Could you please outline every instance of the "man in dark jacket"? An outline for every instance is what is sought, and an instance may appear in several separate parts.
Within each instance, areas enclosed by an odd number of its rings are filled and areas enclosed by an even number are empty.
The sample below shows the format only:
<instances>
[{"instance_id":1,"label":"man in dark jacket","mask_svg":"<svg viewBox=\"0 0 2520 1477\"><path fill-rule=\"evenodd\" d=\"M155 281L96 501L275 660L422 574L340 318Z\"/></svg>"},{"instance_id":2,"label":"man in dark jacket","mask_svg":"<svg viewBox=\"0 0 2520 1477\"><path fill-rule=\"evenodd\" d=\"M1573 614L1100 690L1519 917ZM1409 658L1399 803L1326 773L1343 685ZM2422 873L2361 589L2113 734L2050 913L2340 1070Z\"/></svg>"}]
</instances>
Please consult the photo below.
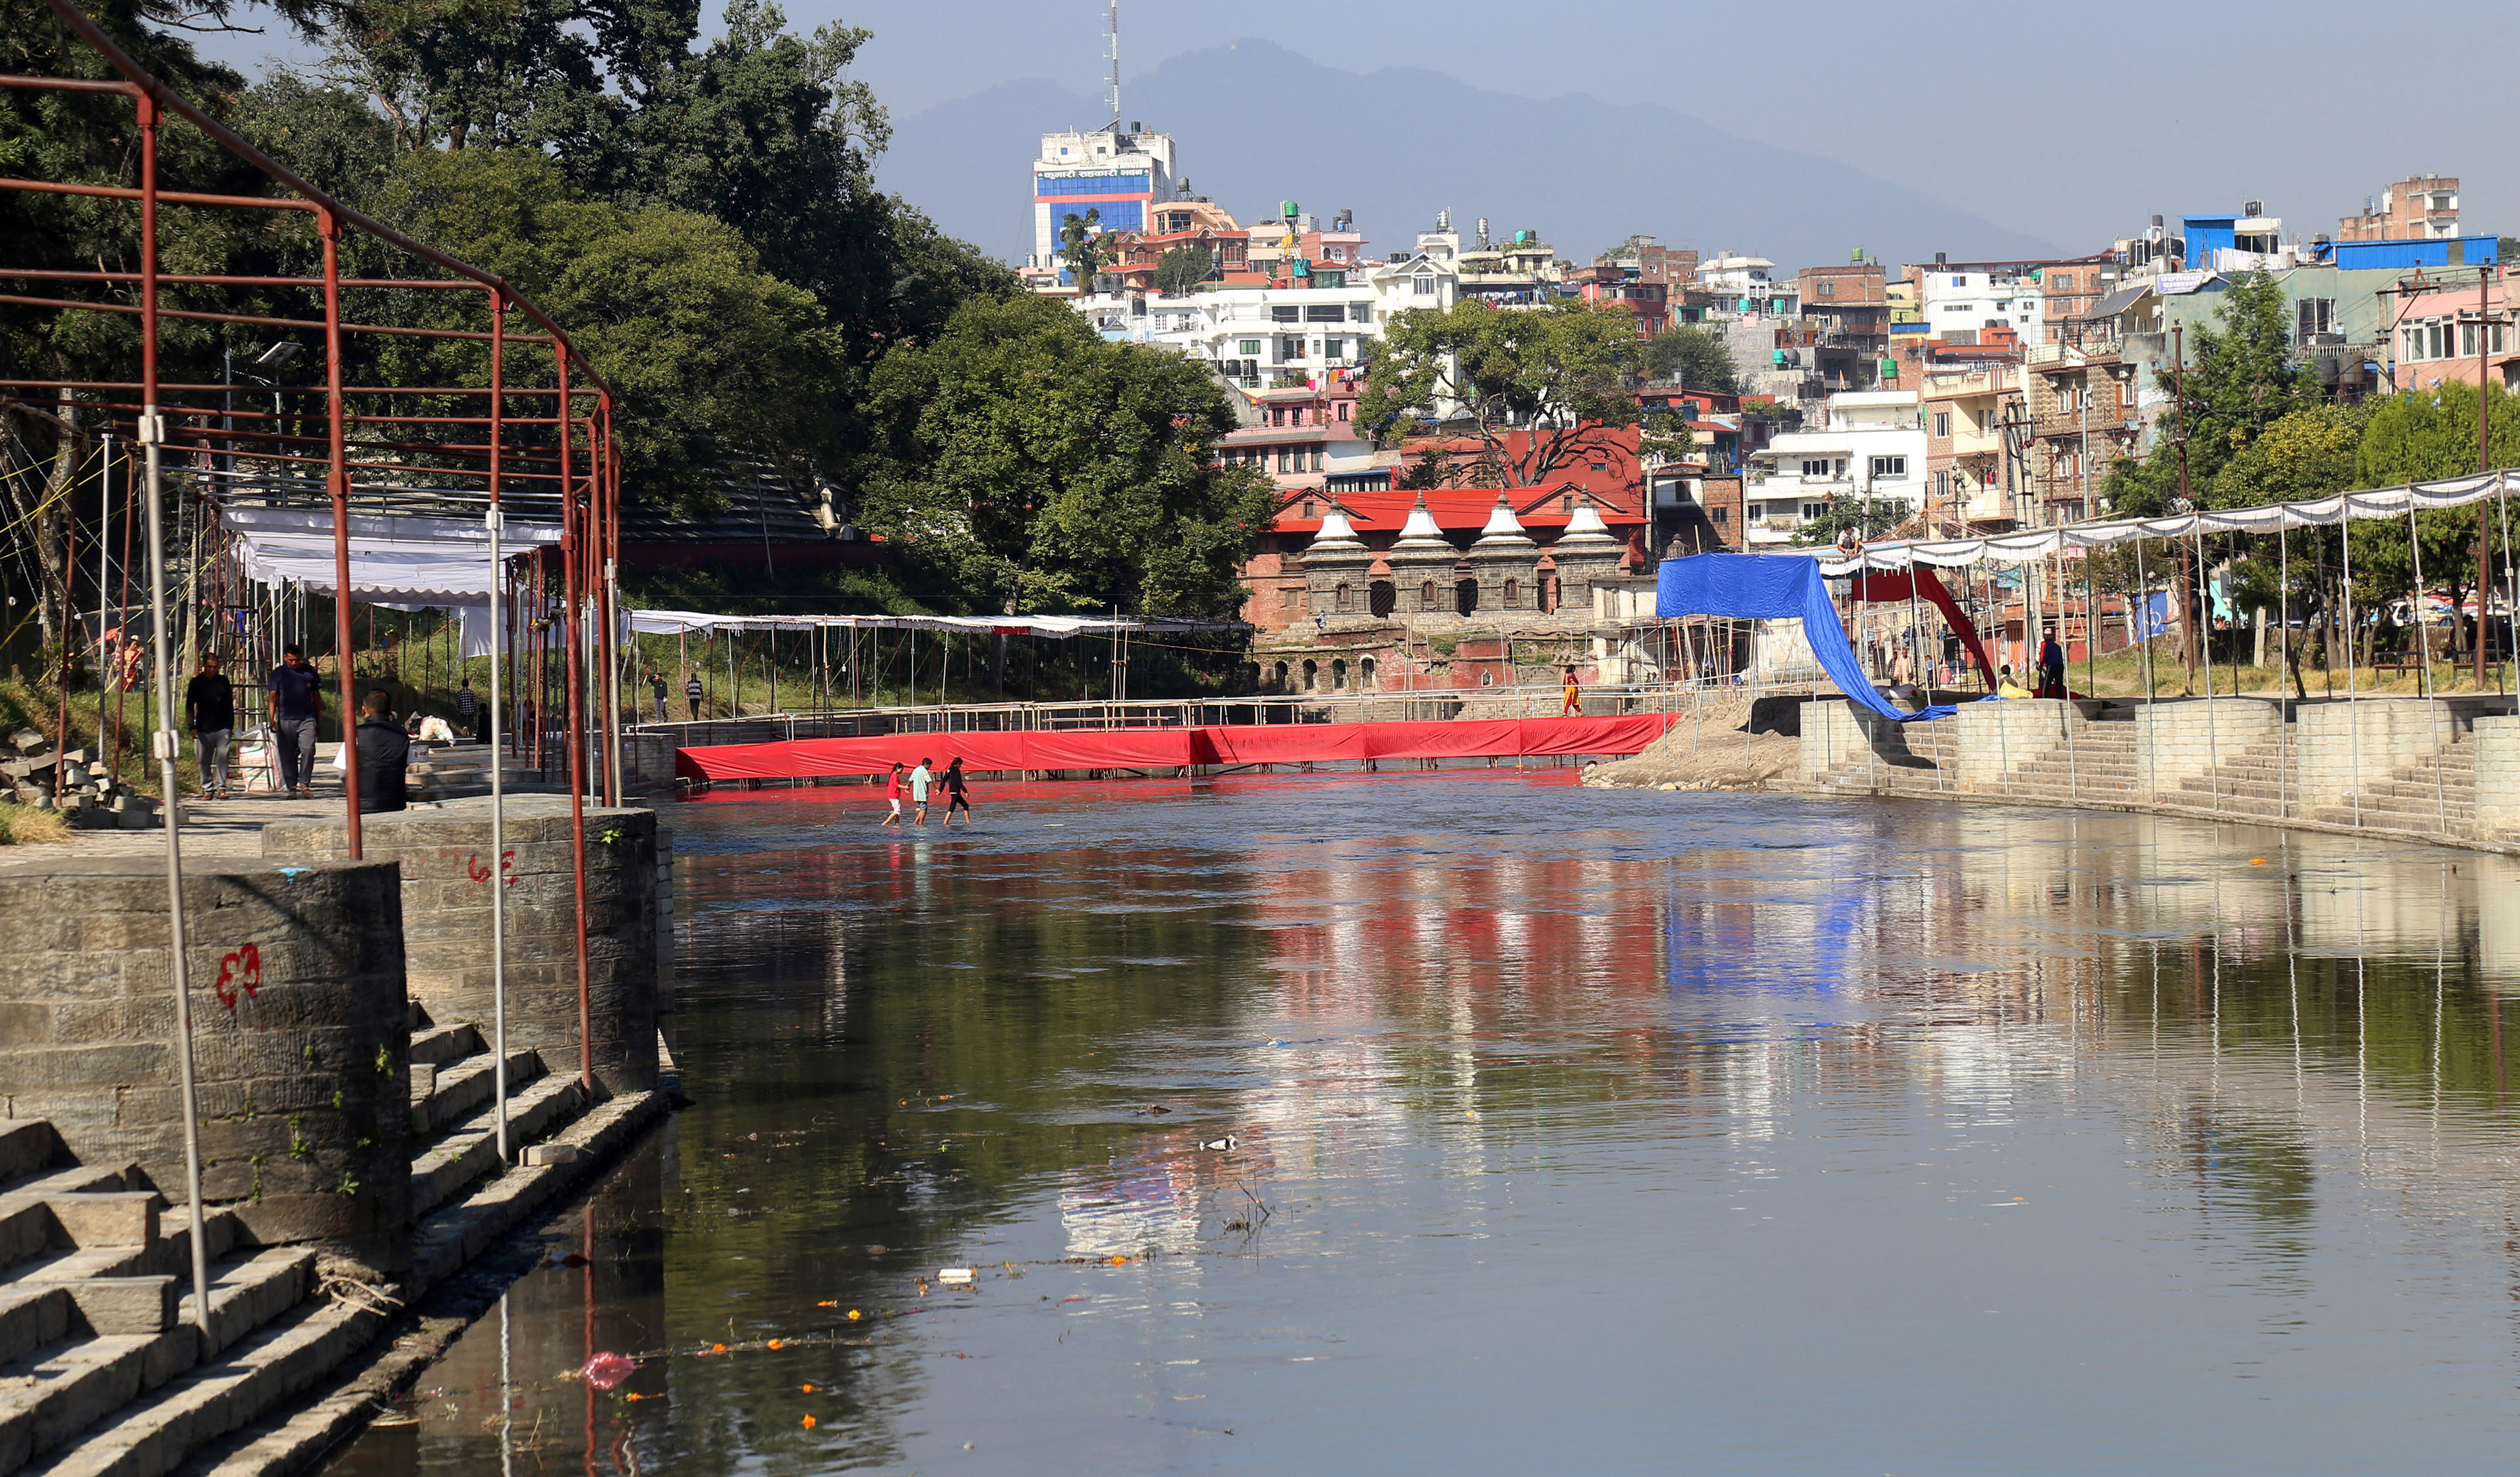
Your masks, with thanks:
<instances>
[{"instance_id":1,"label":"man in dark jacket","mask_svg":"<svg viewBox=\"0 0 2520 1477\"><path fill-rule=\"evenodd\" d=\"M234 724L234 692L232 682L221 673L219 656L205 651L200 659L200 669L187 685L184 703L189 727L196 739L202 798L226 798L229 778L229 753Z\"/></svg>"},{"instance_id":2,"label":"man in dark jacket","mask_svg":"<svg viewBox=\"0 0 2520 1477\"><path fill-rule=\"evenodd\" d=\"M2052 635L2043 641L2039 658L2040 686L2039 696L2062 699L2068 695L2066 685L2066 658L2060 646Z\"/></svg>"},{"instance_id":3,"label":"man in dark jacket","mask_svg":"<svg viewBox=\"0 0 2520 1477\"><path fill-rule=\"evenodd\" d=\"M363 703L364 715L356 731L356 757L360 784L359 810L363 814L405 810L408 804L407 772L411 744L404 728L391 717L389 695L381 689L368 693Z\"/></svg>"}]
</instances>

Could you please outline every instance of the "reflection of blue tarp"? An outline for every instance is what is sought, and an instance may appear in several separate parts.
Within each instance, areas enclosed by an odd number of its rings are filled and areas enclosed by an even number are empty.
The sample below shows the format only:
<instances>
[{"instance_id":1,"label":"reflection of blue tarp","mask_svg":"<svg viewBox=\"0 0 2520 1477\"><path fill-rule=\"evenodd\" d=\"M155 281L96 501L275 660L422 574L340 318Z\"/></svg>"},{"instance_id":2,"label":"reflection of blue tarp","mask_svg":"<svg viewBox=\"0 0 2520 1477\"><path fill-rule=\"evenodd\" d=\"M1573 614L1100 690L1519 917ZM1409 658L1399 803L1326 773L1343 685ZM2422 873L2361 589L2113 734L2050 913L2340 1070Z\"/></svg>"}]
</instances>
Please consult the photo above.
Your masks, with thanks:
<instances>
[{"instance_id":1,"label":"reflection of blue tarp","mask_svg":"<svg viewBox=\"0 0 2520 1477\"><path fill-rule=\"evenodd\" d=\"M1890 706L1865 675L1846 637L1815 557L1711 553L1665 560L1660 565L1656 613L1660 617L1706 615L1758 619L1801 618L1808 643L1824 671L1851 699L1896 722L1946 717L1957 711L1952 705L1935 705L1911 714Z\"/></svg>"}]
</instances>

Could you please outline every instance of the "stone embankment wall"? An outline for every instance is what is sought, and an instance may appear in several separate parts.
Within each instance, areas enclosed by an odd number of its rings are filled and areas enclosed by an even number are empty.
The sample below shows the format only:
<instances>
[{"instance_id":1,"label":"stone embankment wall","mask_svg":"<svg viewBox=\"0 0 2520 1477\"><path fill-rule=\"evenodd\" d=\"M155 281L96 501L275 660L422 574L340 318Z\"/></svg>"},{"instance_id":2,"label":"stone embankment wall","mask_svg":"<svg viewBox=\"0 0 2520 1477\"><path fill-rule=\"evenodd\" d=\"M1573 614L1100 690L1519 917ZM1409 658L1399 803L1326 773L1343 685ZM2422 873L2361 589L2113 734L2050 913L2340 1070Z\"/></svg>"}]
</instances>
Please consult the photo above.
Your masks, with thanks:
<instances>
[{"instance_id":1,"label":"stone embankment wall","mask_svg":"<svg viewBox=\"0 0 2520 1477\"><path fill-rule=\"evenodd\" d=\"M2179 797L2183 781L2204 776L2253 744L2278 737L2285 723L2284 707L2280 703L2245 698L2216 698L2182 702L2147 704L2136 710L2135 797L2147 804Z\"/></svg>"},{"instance_id":2,"label":"stone embankment wall","mask_svg":"<svg viewBox=\"0 0 2520 1477\"><path fill-rule=\"evenodd\" d=\"M313 1242L382 1277L408 1265L409 1100L401 907L394 867L371 864L295 866L217 865L188 869L185 892L205 1202L228 1205L258 1243ZM0 867L0 1120L49 1118L68 1150L86 1165L135 1164L170 1202L186 1198L165 873L160 863L129 860L81 861L74 855Z\"/></svg>"},{"instance_id":3,"label":"stone embankment wall","mask_svg":"<svg viewBox=\"0 0 2520 1477\"><path fill-rule=\"evenodd\" d=\"M578 1064L579 1025L571 830L566 797L540 795L507 800L504 858L493 856L487 799L455 800L436 810L365 817L363 839L366 858L401 864L400 903L410 994L439 1025L472 1023L488 1039L494 1018L490 899L494 879L506 888L509 1048L539 1052L550 1071L573 1074ZM656 1082L659 913L656 812L629 807L586 810L592 1065L600 1094L652 1091ZM267 861L335 860L347 855L344 824L268 827L261 837Z\"/></svg>"},{"instance_id":4,"label":"stone embankment wall","mask_svg":"<svg viewBox=\"0 0 2520 1477\"><path fill-rule=\"evenodd\" d=\"M2295 717L2296 780L2301 802L2308 806L2351 804L2359 790L2388 779L2393 770L2426 759L2453 741L2457 728L2453 711L2444 702L2419 698L2369 698L2302 706Z\"/></svg>"}]
</instances>

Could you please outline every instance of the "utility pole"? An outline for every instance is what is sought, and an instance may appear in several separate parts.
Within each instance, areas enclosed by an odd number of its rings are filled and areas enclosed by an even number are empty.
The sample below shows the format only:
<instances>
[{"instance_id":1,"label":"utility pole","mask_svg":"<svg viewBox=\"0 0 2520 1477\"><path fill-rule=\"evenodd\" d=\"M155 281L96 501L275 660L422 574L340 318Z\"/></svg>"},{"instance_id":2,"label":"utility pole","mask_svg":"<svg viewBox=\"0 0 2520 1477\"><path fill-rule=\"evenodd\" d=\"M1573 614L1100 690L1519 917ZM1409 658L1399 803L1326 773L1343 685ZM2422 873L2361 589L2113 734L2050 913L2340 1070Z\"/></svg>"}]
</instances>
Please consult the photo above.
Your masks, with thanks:
<instances>
[{"instance_id":1,"label":"utility pole","mask_svg":"<svg viewBox=\"0 0 2520 1477\"><path fill-rule=\"evenodd\" d=\"M2490 284L2496 268L2489 265L2479 268L2480 309L2477 329L2479 379L2479 400L2477 437L2480 474L2492 471L2490 441L2490 339L2494 319L2490 304ZM2491 579L2488 535L2490 521L2483 503L2479 504L2475 553L2477 616L2472 655L2472 681L2479 692L2484 684L2489 626Z\"/></svg>"},{"instance_id":2,"label":"utility pole","mask_svg":"<svg viewBox=\"0 0 2520 1477\"><path fill-rule=\"evenodd\" d=\"M2193 513L2189 482L2188 442L2184 426L2183 357L2183 325L2174 325L2175 436L2179 454L2180 501L2183 512ZM2187 691L2192 692L2196 659L2197 636L2192 598L2194 582L2202 573L2200 568L2182 577L2182 622L2185 637L2182 646L2182 661ZM2183 567L2188 563L2183 549L2180 557Z\"/></svg>"}]
</instances>

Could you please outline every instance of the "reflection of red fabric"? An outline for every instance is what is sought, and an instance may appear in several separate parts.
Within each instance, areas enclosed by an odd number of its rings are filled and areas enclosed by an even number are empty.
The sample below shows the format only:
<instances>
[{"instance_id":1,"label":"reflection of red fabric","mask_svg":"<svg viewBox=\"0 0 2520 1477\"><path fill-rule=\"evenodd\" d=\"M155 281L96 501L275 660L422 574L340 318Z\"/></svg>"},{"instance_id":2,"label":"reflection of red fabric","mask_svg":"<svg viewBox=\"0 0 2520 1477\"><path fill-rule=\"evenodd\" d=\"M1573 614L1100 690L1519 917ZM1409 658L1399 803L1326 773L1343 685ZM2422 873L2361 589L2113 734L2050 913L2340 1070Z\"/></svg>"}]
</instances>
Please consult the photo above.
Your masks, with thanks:
<instances>
[{"instance_id":1,"label":"reflection of red fabric","mask_svg":"<svg viewBox=\"0 0 2520 1477\"><path fill-rule=\"evenodd\" d=\"M1980 643L1974 626L1931 568L1921 567L1914 569L1912 583L1910 571L1864 573L1852 582L1851 600L1877 603L1905 602L1918 596L1936 606L1983 673L1992 675L1996 669Z\"/></svg>"},{"instance_id":2,"label":"reflection of red fabric","mask_svg":"<svg viewBox=\"0 0 2520 1477\"><path fill-rule=\"evenodd\" d=\"M962 758L968 770L1152 769L1192 765L1238 766L1395 759L1633 754L1644 748L1677 720L1671 714L1445 722L1275 725L1093 732L927 734L696 747L677 750L677 774L696 780L788 779L886 773L892 763Z\"/></svg>"}]
</instances>

